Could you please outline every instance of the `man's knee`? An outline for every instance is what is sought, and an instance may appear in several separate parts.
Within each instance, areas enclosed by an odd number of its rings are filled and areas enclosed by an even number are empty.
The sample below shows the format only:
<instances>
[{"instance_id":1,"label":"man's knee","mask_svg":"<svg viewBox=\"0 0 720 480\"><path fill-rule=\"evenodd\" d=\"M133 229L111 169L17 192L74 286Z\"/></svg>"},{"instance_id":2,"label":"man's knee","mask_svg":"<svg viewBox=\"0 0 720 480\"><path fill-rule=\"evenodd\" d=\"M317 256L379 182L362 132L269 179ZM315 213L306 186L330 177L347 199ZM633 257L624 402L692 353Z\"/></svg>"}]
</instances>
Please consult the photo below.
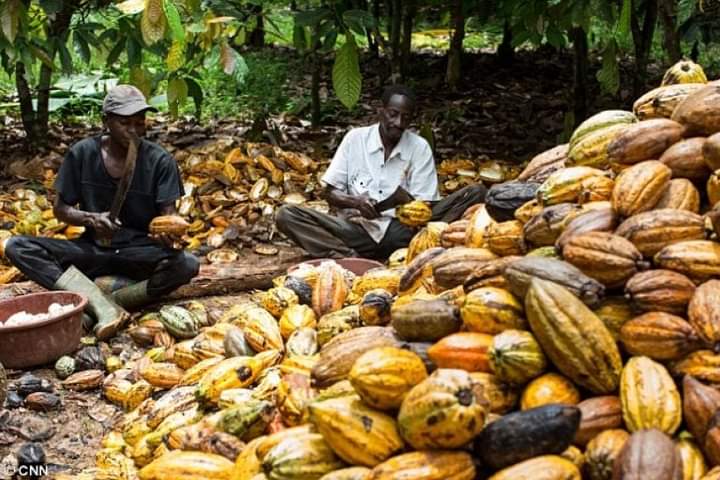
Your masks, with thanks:
<instances>
[{"instance_id":1,"label":"man's knee","mask_svg":"<svg viewBox=\"0 0 720 480\"><path fill-rule=\"evenodd\" d=\"M476 203L484 202L486 196L487 190L485 186L480 183L476 183L478 184L473 184L466 187L466 195L471 198Z\"/></svg>"},{"instance_id":2,"label":"man's knee","mask_svg":"<svg viewBox=\"0 0 720 480\"><path fill-rule=\"evenodd\" d=\"M299 210L299 207L292 205L282 205L276 213L276 224L279 230L283 232L287 231L291 223L297 218L297 214Z\"/></svg>"},{"instance_id":3,"label":"man's knee","mask_svg":"<svg viewBox=\"0 0 720 480\"><path fill-rule=\"evenodd\" d=\"M5 242L4 249L4 254L15 266L21 260L26 251L31 247L32 237L24 236L15 236L10 238Z\"/></svg>"},{"instance_id":4,"label":"man's knee","mask_svg":"<svg viewBox=\"0 0 720 480\"><path fill-rule=\"evenodd\" d=\"M177 258L177 263L174 269L177 273L179 279L182 277L183 283L187 283L199 273L200 262L196 256L186 252L184 252Z\"/></svg>"}]
</instances>

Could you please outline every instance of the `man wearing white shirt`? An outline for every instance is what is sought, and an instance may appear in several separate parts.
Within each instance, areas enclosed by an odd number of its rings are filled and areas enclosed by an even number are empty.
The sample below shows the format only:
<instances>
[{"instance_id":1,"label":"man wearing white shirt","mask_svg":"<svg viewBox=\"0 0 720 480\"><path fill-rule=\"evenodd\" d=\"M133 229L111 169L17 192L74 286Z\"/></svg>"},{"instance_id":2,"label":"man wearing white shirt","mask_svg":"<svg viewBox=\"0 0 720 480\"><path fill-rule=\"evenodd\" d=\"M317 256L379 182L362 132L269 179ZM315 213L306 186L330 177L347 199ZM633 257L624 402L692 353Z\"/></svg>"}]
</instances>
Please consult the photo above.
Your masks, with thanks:
<instances>
[{"instance_id":1,"label":"man wearing white shirt","mask_svg":"<svg viewBox=\"0 0 720 480\"><path fill-rule=\"evenodd\" d=\"M355 128L346 134L322 180L326 187L326 197L329 204L339 210L340 216L327 215L301 206L284 206L277 212L277 228L316 258L338 258L358 256L383 259L395 250L406 246L417 230L400 223L395 217L394 207L415 199L431 203L433 212L432 221L451 222L460 218L465 209L484 200L486 189L480 184L468 186L440 201L435 164L430 146L421 136L407 130L415 110L415 96L408 88L398 85L387 88L383 94L378 123L367 127Z\"/></svg>"}]
</instances>

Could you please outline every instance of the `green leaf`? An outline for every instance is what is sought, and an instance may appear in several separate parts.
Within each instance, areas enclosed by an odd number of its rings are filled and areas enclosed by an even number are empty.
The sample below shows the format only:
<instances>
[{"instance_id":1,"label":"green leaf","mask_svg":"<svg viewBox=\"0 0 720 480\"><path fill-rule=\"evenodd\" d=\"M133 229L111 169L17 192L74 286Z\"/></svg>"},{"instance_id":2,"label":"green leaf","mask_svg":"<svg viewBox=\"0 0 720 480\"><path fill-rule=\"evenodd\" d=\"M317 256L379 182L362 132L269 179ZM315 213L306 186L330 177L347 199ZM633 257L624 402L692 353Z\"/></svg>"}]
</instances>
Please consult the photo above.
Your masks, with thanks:
<instances>
[{"instance_id":1,"label":"green leaf","mask_svg":"<svg viewBox=\"0 0 720 480\"><path fill-rule=\"evenodd\" d=\"M300 26L309 26L311 27L319 25L324 19L331 19L333 15L331 10L327 8L318 8L315 9L299 12L294 16L294 24Z\"/></svg>"},{"instance_id":2,"label":"green leaf","mask_svg":"<svg viewBox=\"0 0 720 480\"><path fill-rule=\"evenodd\" d=\"M548 43L552 46L558 49L565 47L566 40L564 34L553 25L551 25L548 29L546 33L546 38Z\"/></svg>"},{"instance_id":3,"label":"green leaf","mask_svg":"<svg viewBox=\"0 0 720 480\"><path fill-rule=\"evenodd\" d=\"M60 61L62 72L65 74L70 74L73 70L73 63L71 55L69 51L65 42L58 41L57 48L58 53Z\"/></svg>"},{"instance_id":4,"label":"green leaf","mask_svg":"<svg viewBox=\"0 0 720 480\"><path fill-rule=\"evenodd\" d=\"M143 11L145 7L145 0L126 0L122 2L113 5L123 13L127 15L133 15L139 13Z\"/></svg>"},{"instance_id":5,"label":"green leaf","mask_svg":"<svg viewBox=\"0 0 720 480\"><path fill-rule=\"evenodd\" d=\"M31 54L36 58L40 60L43 64L49 68L54 70L55 66L52 59L44 49L36 45L32 44L28 44L28 48Z\"/></svg>"},{"instance_id":6,"label":"green leaf","mask_svg":"<svg viewBox=\"0 0 720 480\"><path fill-rule=\"evenodd\" d=\"M204 100L204 95L203 90L200 84L194 79L190 77L186 77L185 79L188 89L188 95L192 98L195 105L196 115L199 119L201 117L203 100Z\"/></svg>"},{"instance_id":7,"label":"green leaf","mask_svg":"<svg viewBox=\"0 0 720 480\"><path fill-rule=\"evenodd\" d=\"M39 3L41 7L45 12L46 14L50 15L58 13L62 10L62 0L40 0Z\"/></svg>"},{"instance_id":8,"label":"green leaf","mask_svg":"<svg viewBox=\"0 0 720 480\"><path fill-rule=\"evenodd\" d=\"M293 29L293 44L296 49L301 53L307 50L309 47L307 40L306 41L305 27L300 26L296 24Z\"/></svg>"},{"instance_id":9,"label":"green leaf","mask_svg":"<svg viewBox=\"0 0 720 480\"><path fill-rule=\"evenodd\" d=\"M604 91L613 94L617 92L619 88L620 80L619 64L617 58L617 45L615 39L610 39L602 54L602 67L596 75L596 77Z\"/></svg>"},{"instance_id":10,"label":"green leaf","mask_svg":"<svg viewBox=\"0 0 720 480\"><path fill-rule=\"evenodd\" d=\"M91 54L89 46L86 39L76 30L73 34L73 43L75 50L78 54L84 63L89 64L91 59Z\"/></svg>"},{"instance_id":11,"label":"green leaf","mask_svg":"<svg viewBox=\"0 0 720 480\"><path fill-rule=\"evenodd\" d=\"M337 51L332 73L333 87L338 98L345 107L349 109L353 107L358 102L360 98L362 78L360 72L358 52L354 39L352 35L346 35L346 43Z\"/></svg>"},{"instance_id":12,"label":"green leaf","mask_svg":"<svg viewBox=\"0 0 720 480\"><path fill-rule=\"evenodd\" d=\"M346 10L342 15L343 20L348 27L356 33L360 35L365 35L366 31L373 30L376 25L376 21L373 15L368 12L369 11L358 9Z\"/></svg>"},{"instance_id":13,"label":"green leaf","mask_svg":"<svg viewBox=\"0 0 720 480\"><path fill-rule=\"evenodd\" d=\"M633 0L624 0L618 24L618 36L620 43L623 47L628 48L631 41L631 26L632 6Z\"/></svg>"},{"instance_id":14,"label":"green leaf","mask_svg":"<svg viewBox=\"0 0 720 480\"><path fill-rule=\"evenodd\" d=\"M108 54L106 60L106 65L111 68L117 61L125 48L126 44L126 38L121 38L115 45Z\"/></svg>"},{"instance_id":15,"label":"green leaf","mask_svg":"<svg viewBox=\"0 0 720 480\"><path fill-rule=\"evenodd\" d=\"M179 108L186 101L188 94L188 86L184 79L177 77L173 77L168 81L167 94L168 105L171 114L174 118L178 116Z\"/></svg>"},{"instance_id":16,"label":"green leaf","mask_svg":"<svg viewBox=\"0 0 720 480\"><path fill-rule=\"evenodd\" d=\"M142 67L138 65L130 68L130 72L129 79L130 83L138 88L144 94L146 98L150 97L152 82L150 75Z\"/></svg>"},{"instance_id":17,"label":"green leaf","mask_svg":"<svg viewBox=\"0 0 720 480\"><path fill-rule=\"evenodd\" d=\"M138 66L142 64L142 44L132 37L127 37L127 50L128 66L132 68Z\"/></svg>"},{"instance_id":18,"label":"green leaf","mask_svg":"<svg viewBox=\"0 0 720 480\"><path fill-rule=\"evenodd\" d=\"M185 32L179 12L172 0L164 0L163 6L166 16L171 35L172 40L178 42L185 42Z\"/></svg>"},{"instance_id":19,"label":"green leaf","mask_svg":"<svg viewBox=\"0 0 720 480\"><path fill-rule=\"evenodd\" d=\"M322 49L327 52L333 51L336 45L338 34L337 30L334 30L327 33L323 40L322 45Z\"/></svg>"},{"instance_id":20,"label":"green leaf","mask_svg":"<svg viewBox=\"0 0 720 480\"><path fill-rule=\"evenodd\" d=\"M242 86L245 82L247 75L249 72L249 68L244 58L236 52L235 53L237 56L235 69L233 77L234 77L237 86Z\"/></svg>"},{"instance_id":21,"label":"green leaf","mask_svg":"<svg viewBox=\"0 0 720 480\"><path fill-rule=\"evenodd\" d=\"M21 17L23 12L23 6L20 0L5 0L0 10L2 33L10 43L14 42L19 30Z\"/></svg>"},{"instance_id":22,"label":"green leaf","mask_svg":"<svg viewBox=\"0 0 720 480\"><path fill-rule=\"evenodd\" d=\"M697 0L679 0L677 10L677 25L681 25L683 24L692 17L696 10Z\"/></svg>"}]
</instances>

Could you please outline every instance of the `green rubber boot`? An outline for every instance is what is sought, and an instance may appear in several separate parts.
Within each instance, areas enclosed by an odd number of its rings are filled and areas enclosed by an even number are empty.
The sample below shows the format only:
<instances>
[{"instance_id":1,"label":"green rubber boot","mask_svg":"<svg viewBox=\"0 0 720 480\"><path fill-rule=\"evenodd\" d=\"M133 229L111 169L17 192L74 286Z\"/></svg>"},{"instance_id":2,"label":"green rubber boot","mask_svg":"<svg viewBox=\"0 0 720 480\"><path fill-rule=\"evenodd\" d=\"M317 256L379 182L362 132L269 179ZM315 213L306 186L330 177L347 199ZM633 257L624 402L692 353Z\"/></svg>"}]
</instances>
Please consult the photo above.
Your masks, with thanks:
<instances>
[{"instance_id":1,"label":"green rubber boot","mask_svg":"<svg viewBox=\"0 0 720 480\"><path fill-rule=\"evenodd\" d=\"M154 301L154 297L149 296L147 292L148 280L144 280L124 287L117 290L113 291L112 296L113 300L119 305L128 310L133 310Z\"/></svg>"},{"instance_id":2,"label":"green rubber boot","mask_svg":"<svg viewBox=\"0 0 720 480\"><path fill-rule=\"evenodd\" d=\"M122 326L126 323L130 316L128 312L118 305L98 288L93 281L88 278L79 270L73 266L70 266L57 281L54 286L56 290L67 290L85 295L88 299L88 304L87 309L97 322L94 328L94 333L99 340L105 340L110 338L115 335Z\"/></svg>"}]
</instances>

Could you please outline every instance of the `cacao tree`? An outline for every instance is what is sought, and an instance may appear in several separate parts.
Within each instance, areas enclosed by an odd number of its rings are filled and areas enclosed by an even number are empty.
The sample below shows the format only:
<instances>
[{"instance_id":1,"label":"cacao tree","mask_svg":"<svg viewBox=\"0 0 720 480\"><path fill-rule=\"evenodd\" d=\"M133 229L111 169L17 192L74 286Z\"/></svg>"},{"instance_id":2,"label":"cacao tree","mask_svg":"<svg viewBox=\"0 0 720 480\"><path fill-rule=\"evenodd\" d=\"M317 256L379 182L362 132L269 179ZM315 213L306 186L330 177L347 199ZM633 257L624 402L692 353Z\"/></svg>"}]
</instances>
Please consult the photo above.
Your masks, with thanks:
<instances>
[{"instance_id":1,"label":"cacao tree","mask_svg":"<svg viewBox=\"0 0 720 480\"><path fill-rule=\"evenodd\" d=\"M377 25L373 16L368 11L357 9L344 9L344 3L337 2L329 5L299 12L294 15L294 45L303 54L309 58L309 64L312 69L312 85L311 89L312 111L312 125L317 126L320 122L320 103L319 92L322 70L322 59L325 55L334 54L334 63L332 71L332 82L335 95L346 108L351 108L359 102L362 85L362 78L360 70L360 53L355 36L366 36L377 32ZM338 42L340 36L345 40Z\"/></svg>"},{"instance_id":2,"label":"cacao tree","mask_svg":"<svg viewBox=\"0 0 720 480\"><path fill-rule=\"evenodd\" d=\"M98 31L102 25L84 20L93 12L106 7L110 0L25 1L21 0L3 0L0 4L0 12L2 36L0 36L0 60L5 71L14 78L19 100L21 117L29 145L43 145L47 139L50 98L53 73L57 70L55 57L60 56L63 72L72 71L69 49L74 47L83 61L89 62L92 50L98 48Z\"/></svg>"}]
</instances>

